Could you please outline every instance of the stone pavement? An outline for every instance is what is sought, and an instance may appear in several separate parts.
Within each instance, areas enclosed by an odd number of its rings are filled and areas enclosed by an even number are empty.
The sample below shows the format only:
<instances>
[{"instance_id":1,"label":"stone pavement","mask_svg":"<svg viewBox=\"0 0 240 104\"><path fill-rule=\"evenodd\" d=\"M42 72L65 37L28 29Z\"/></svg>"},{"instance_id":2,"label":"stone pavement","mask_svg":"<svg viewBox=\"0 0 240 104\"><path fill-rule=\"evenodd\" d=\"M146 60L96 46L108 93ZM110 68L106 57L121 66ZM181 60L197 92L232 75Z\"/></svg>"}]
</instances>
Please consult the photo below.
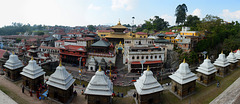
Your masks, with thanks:
<instances>
[{"instance_id":1,"label":"stone pavement","mask_svg":"<svg viewBox=\"0 0 240 104\"><path fill-rule=\"evenodd\" d=\"M237 80L224 91L217 97L212 101L211 100L210 104L240 104L240 86L239 88L240 84L240 76Z\"/></svg>"},{"instance_id":2,"label":"stone pavement","mask_svg":"<svg viewBox=\"0 0 240 104\"><path fill-rule=\"evenodd\" d=\"M3 92L0 90L0 100L2 104L17 104L15 101Z\"/></svg>"}]
</instances>

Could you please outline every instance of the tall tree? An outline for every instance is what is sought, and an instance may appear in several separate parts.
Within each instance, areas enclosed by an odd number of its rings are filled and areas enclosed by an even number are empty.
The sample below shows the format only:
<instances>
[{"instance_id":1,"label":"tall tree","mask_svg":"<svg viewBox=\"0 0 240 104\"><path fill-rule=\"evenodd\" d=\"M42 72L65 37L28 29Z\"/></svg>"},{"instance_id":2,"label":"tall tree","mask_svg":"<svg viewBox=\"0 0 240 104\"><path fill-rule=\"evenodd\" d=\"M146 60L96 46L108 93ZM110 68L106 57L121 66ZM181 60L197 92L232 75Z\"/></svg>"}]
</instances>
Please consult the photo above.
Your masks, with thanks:
<instances>
[{"instance_id":1,"label":"tall tree","mask_svg":"<svg viewBox=\"0 0 240 104\"><path fill-rule=\"evenodd\" d=\"M153 20L153 29L155 32L160 31L166 28L168 28L166 27L170 25L169 24L166 20L165 22L164 19L158 17L160 16L155 16Z\"/></svg>"},{"instance_id":2,"label":"tall tree","mask_svg":"<svg viewBox=\"0 0 240 104\"><path fill-rule=\"evenodd\" d=\"M177 24L184 23L186 19L186 12L188 12L187 6L185 4L182 4L178 5L175 11L175 15L177 18L176 17L176 22Z\"/></svg>"}]
</instances>

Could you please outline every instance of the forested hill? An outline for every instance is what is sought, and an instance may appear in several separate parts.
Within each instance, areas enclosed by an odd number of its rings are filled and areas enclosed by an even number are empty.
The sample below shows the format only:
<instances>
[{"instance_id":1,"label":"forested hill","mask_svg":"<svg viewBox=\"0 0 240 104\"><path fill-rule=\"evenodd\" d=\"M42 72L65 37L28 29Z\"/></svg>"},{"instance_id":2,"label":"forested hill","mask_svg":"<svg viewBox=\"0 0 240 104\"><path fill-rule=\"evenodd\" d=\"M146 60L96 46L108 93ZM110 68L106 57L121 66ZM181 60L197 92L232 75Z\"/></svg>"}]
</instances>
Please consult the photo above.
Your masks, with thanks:
<instances>
[{"instance_id":1,"label":"forested hill","mask_svg":"<svg viewBox=\"0 0 240 104\"><path fill-rule=\"evenodd\" d=\"M45 29L45 26L39 25L35 25L31 26L30 24L14 23L16 22L12 23L12 25L2 27L1 29L0 27L0 35L18 35L20 32L23 33L27 31L29 32L36 31L41 31Z\"/></svg>"}]
</instances>

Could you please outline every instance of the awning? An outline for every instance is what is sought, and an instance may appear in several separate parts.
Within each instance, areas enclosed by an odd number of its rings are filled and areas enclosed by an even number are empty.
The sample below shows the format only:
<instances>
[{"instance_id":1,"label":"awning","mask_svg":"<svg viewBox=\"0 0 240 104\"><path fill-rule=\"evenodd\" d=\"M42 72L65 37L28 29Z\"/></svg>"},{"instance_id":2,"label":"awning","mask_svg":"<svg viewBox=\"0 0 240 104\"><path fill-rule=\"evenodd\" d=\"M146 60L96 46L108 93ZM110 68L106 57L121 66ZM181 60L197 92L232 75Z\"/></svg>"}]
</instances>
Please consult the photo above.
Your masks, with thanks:
<instances>
[{"instance_id":1,"label":"awning","mask_svg":"<svg viewBox=\"0 0 240 104\"><path fill-rule=\"evenodd\" d=\"M162 61L160 60L156 61L147 61L143 64L151 64L162 63ZM138 61L137 62L133 62L130 64L142 64Z\"/></svg>"}]
</instances>

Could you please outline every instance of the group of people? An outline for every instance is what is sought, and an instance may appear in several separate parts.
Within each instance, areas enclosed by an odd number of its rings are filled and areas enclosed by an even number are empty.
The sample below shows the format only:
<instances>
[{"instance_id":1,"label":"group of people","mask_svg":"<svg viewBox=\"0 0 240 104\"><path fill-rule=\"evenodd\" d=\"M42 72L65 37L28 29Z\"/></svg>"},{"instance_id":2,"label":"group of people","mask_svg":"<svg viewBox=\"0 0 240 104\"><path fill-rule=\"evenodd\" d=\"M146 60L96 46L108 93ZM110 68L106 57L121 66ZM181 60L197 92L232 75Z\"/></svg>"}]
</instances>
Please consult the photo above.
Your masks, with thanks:
<instances>
[{"instance_id":1,"label":"group of people","mask_svg":"<svg viewBox=\"0 0 240 104\"><path fill-rule=\"evenodd\" d=\"M40 93L41 94L43 90L47 89L47 85L45 83L44 85L40 84L39 83L38 88L36 91L35 90L37 98L41 99ZM33 92L35 92L31 89L29 89L29 93L31 97L33 96ZM22 93L24 93L25 89L24 85L22 85Z\"/></svg>"},{"instance_id":2,"label":"group of people","mask_svg":"<svg viewBox=\"0 0 240 104\"><path fill-rule=\"evenodd\" d=\"M117 92L117 96L114 91L112 94L112 97L123 97L123 93L121 93Z\"/></svg>"}]
</instances>

